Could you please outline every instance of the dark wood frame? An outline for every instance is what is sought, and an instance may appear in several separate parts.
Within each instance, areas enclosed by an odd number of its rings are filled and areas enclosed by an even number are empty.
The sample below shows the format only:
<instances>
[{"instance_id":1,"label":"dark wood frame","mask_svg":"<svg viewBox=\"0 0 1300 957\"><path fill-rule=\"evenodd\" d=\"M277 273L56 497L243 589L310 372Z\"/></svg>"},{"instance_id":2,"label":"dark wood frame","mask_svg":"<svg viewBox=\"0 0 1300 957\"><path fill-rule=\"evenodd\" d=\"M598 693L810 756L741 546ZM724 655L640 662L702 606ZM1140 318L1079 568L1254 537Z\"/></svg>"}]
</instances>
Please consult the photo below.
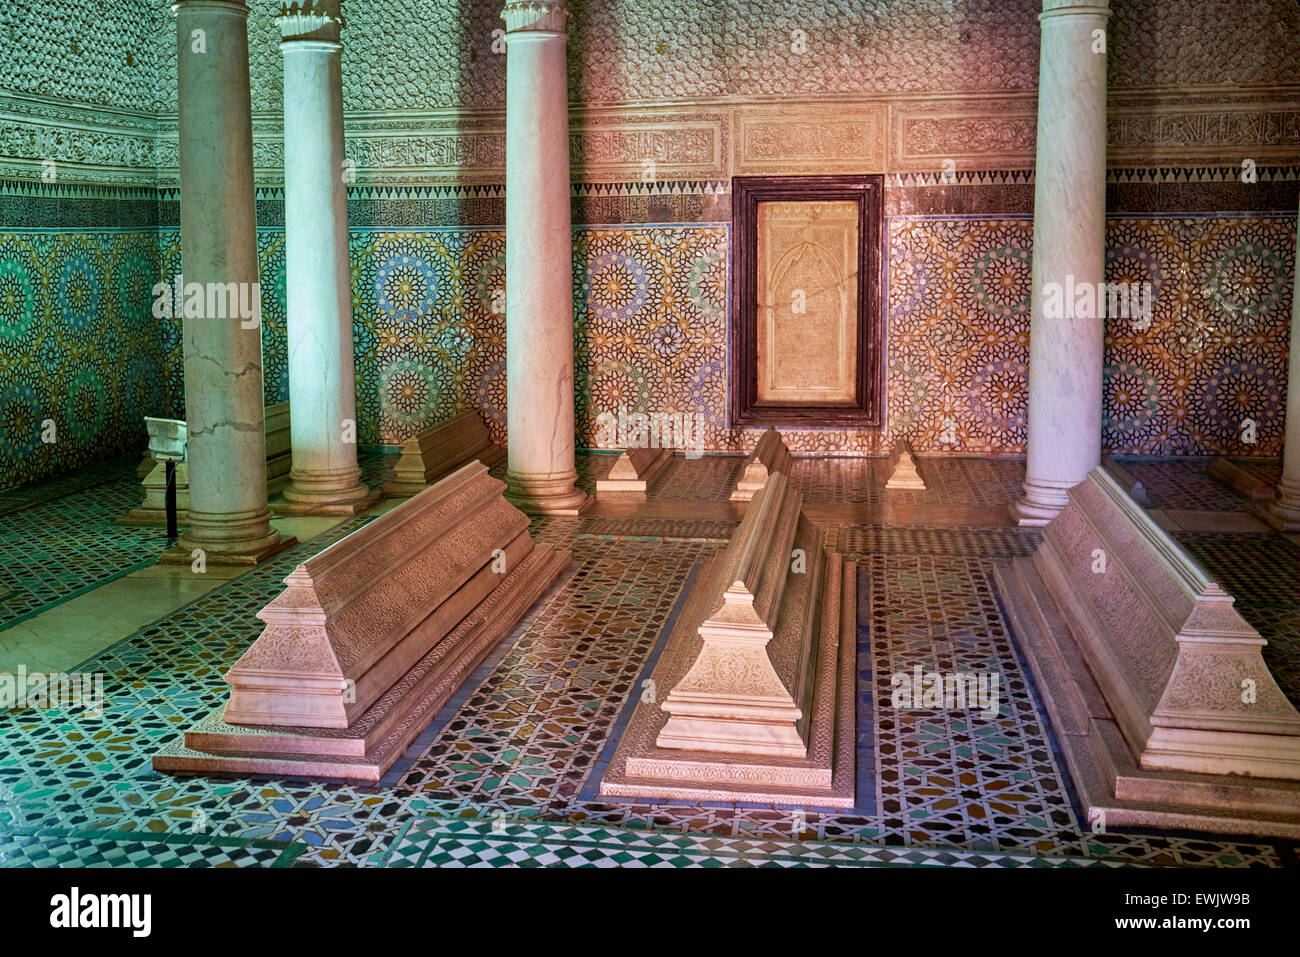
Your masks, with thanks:
<instances>
[{"instance_id":1,"label":"dark wood frame","mask_svg":"<svg viewBox=\"0 0 1300 957\"><path fill-rule=\"evenodd\" d=\"M866 175L738 177L732 179L732 279L730 333L730 411L732 426L789 426L809 428L848 428L881 427L884 419L883 380L883 174ZM757 204L766 201L815 201L819 200L850 200L858 203L858 357L854 403L789 405L757 402L757 233Z\"/></svg>"}]
</instances>

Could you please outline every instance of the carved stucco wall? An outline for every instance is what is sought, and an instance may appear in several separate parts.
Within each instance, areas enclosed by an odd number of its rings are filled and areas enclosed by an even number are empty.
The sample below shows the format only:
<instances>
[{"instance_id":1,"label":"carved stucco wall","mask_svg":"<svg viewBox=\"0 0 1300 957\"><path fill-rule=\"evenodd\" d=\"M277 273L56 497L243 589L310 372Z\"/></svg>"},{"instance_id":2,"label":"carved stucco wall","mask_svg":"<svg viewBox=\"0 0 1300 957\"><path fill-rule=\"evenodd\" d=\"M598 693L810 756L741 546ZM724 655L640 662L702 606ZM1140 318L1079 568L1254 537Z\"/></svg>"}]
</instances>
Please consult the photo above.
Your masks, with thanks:
<instances>
[{"instance_id":1,"label":"carved stucco wall","mask_svg":"<svg viewBox=\"0 0 1300 957\"><path fill-rule=\"evenodd\" d=\"M1039 30L1036 0L573 0L569 59L574 178L585 182L719 180L746 173L820 171L830 167L896 172L937 172L949 159L959 169L1030 168L1033 163ZM1114 0L1109 56L1111 164L1121 166L1293 163L1300 160L1300 14L1291 0ZM504 179L504 56L497 41L499 0L460 0L433 19L420 0L348 0L344 77L350 151L362 183L498 183ZM256 3L249 23L259 182L280 181L282 86L272 3ZM174 181L175 42L164 36L157 56L163 101L159 162L162 181Z\"/></svg>"},{"instance_id":2,"label":"carved stucco wall","mask_svg":"<svg viewBox=\"0 0 1300 957\"><path fill-rule=\"evenodd\" d=\"M160 12L166 9L154 0L114 0L104 3L87 0L8 0L0 9L0 90L64 100L91 106L151 112L159 110L155 82L158 70L156 35L163 25Z\"/></svg>"},{"instance_id":3,"label":"carved stucco wall","mask_svg":"<svg viewBox=\"0 0 1300 957\"><path fill-rule=\"evenodd\" d=\"M1040 4L1034 0L608 0L570 0L570 92L575 103L598 104L645 100L839 93L863 95L1032 91L1036 84ZM504 59L491 48L502 0L446 0L432 16L428 0L347 0L345 102L347 109L396 111L457 107L499 109L504 103ZM1110 86L1118 91L1290 83L1300 69L1300 14L1290 0L1112 0ZM280 66L273 3L252 0L250 54L255 110L273 110L280 105ZM163 30L159 55L165 103L175 103L174 40ZM804 52L796 52L791 41L795 30L804 31Z\"/></svg>"},{"instance_id":4,"label":"carved stucco wall","mask_svg":"<svg viewBox=\"0 0 1300 957\"><path fill-rule=\"evenodd\" d=\"M988 171L1032 168L1038 31L1034 0L574 0L570 39L571 138L575 180L632 184L627 216L578 218L586 224L725 220L727 199L696 183L725 183L734 174L889 171L894 195L930 192L945 159L972 173L946 192L959 195ZM167 0L11 0L0 11L0 176L38 183L44 158L58 163L58 187L42 212L13 190L0 197L0 243L14 241L6 225L69 231L120 225L118 189L68 203L77 183L167 185L175 183L175 40ZM1294 0L1111 0L1109 130L1111 167L1300 164L1300 18ZM504 57L492 49L500 0L347 0L344 69L349 153L358 163L360 183L499 184L504 180ZM1262 348L1236 342L1203 362L1206 380L1113 342L1107 370L1108 448L1154 454L1224 451L1231 418L1220 395L1232 374L1234 395L1249 395L1266 413L1266 453L1274 453L1285 344L1279 333ZM952 375L950 323L904 298L889 303L891 409L923 409L927 418L890 423L929 449L945 416L958 422L958 451L1018 451L1022 446L1024 321L1004 329L989 353ZM579 334L593 345L578 400L581 436L590 437L590 412L618 392L640 389L656 401L707 411L711 448L744 448L748 440L725 425L725 302L709 305L712 286L701 280L681 293L698 295L709 319L684 323L695 352L678 352L672 323L649 327L626 341L639 358L601 352L601 331L620 315L593 291L582 251L599 248L638 261L629 233L597 229L581 236L575 260ZM395 441L402 415L433 415L449 399L480 405L500 430L498 355L484 350L471 378L442 352L401 347L391 357L358 326L360 411L370 441ZM281 63L272 0L253 0L249 35L258 182L281 180ZM891 295L900 296L908 266L925 268L924 247L942 258L1004 228L995 215L1029 210L989 207L992 225L955 229L918 220L906 235L928 239L891 258ZM58 471L133 441L146 396L88 431L72 456L3 475L5 483ZM664 254L725 275L725 227L663 225ZM1 376L6 408L21 418L42 394L25 375L61 382L46 346L42 354L11 351ZM126 287L110 254L98 286L117 291L124 323L138 323L149 301L136 269ZM147 374L116 362L142 350L95 344L111 394L143 390ZM404 410L382 399L396 382L427 374L433 384L429 409ZM1265 248L1273 271L1290 269L1292 219L1243 252ZM159 339L168 378L163 404L180 403L179 340L172 331ZM790 438L795 447L867 450L873 437L824 433ZM267 346L267 393L283 391L283 349L273 308ZM43 313L56 330L76 327L81 313L60 303ZM1187 243L1206 245L1224 230L1200 221L1188 226ZM422 199L401 210L400 221L418 229L431 223ZM174 259L175 232L158 233L158 265ZM654 211L698 199L705 212L684 217ZM460 223L485 223L462 198ZM174 203L167 200L154 221L174 221ZM370 214L381 206L362 197L353 209ZM82 383L79 402L94 406L91 384ZM1211 209L1272 209L1246 202ZM275 234L262 231L264 261ZM1022 175L1010 189L1033 190ZM355 249L359 269L371 258ZM791 48L802 30L803 53Z\"/></svg>"},{"instance_id":5,"label":"carved stucco wall","mask_svg":"<svg viewBox=\"0 0 1300 957\"><path fill-rule=\"evenodd\" d=\"M114 0L108 4L85 0L18 0L0 5L0 175L33 180L51 172L62 182L152 183L158 161L155 144L159 113L165 108L158 96L158 32L164 28L163 7L155 0ZM49 159L56 165L49 170L42 164Z\"/></svg>"},{"instance_id":6,"label":"carved stucco wall","mask_svg":"<svg viewBox=\"0 0 1300 957\"><path fill-rule=\"evenodd\" d=\"M576 178L591 181L640 180L648 169L652 181L718 179L761 165L796 172L836 162L868 170L933 171L950 158L962 169L1031 167L1039 31L1036 0L571 0L570 83ZM1300 13L1292 0L1113 0L1109 62L1112 165L1296 162L1300 130ZM66 179L103 182L175 182L175 37L167 1L19 0L0 9L0 175L33 177L44 157L68 164ZM504 57L494 39L501 0L346 0L344 76L350 145L362 182L500 182L503 178ZM252 0L250 55L259 177L264 183L281 179L282 80L274 0Z\"/></svg>"}]
</instances>

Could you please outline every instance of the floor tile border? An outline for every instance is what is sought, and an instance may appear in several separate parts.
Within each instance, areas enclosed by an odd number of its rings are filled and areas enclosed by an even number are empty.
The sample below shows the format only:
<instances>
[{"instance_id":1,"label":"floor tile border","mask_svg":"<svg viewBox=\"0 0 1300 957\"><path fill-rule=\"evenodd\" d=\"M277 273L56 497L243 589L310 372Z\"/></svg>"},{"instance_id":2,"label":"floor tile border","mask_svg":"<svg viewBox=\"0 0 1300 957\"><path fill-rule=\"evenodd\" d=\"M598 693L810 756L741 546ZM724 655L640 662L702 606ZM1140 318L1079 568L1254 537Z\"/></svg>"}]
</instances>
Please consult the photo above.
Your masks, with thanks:
<instances>
[{"instance_id":1,"label":"floor tile border","mask_svg":"<svg viewBox=\"0 0 1300 957\"><path fill-rule=\"evenodd\" d=\"M0 828L0 838L15 837L56 838L66 840L85 840L107 843L161 844L187 846L210 846L272 850L280 849L280 853L269 868L288 868L308 847L301 842L271 840L259 838L242 838L197 832L187 835L174 832L124 831L92 829L9 826Z\"/></svg>"}]
</instances>

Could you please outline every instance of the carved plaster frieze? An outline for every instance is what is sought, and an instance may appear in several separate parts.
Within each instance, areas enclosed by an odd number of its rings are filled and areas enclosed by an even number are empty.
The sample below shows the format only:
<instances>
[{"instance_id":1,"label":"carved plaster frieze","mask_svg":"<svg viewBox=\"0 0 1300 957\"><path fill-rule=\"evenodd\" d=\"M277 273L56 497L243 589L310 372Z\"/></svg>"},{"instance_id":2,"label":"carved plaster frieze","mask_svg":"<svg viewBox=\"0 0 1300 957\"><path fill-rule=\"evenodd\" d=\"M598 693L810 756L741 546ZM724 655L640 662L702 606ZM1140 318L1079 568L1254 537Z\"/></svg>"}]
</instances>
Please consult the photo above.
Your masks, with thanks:
<instances>
[{"instance_id":1,"label":"carved plaster frieze","mask_svg":"<svg viewBox=\"0 0 1300 957\"><path fill-rule=\"evenodd\" d=\"M838 171L878 172L885 170L886 112L884 104L809 104L787 107L740 107L734 113L735 128L733 173L739 175L793 173L813 174Z\"/></svg>"},{"instance_id":2,"label":"carved plaster frieze","mask_svg":"<svg viewBox=\"0 0 1300 957\"><path fill-rule=\"evenodd\" d=\"M939 100L918 99L892 103L889 112L889 169L900 172L941 172L945 170L989 168L995 169L1032 167L1035 153L1037 97L1032 94L1018 94L1004 97Z\"/></svg>"},{"instance_id":3,"label":"carved plaster frieze","mask_svg":"<svg viewBox=\"0 0 1300 957\"><path fill-rule=\"evenodd\" d=\"M643 181L719 179L727 177L728 118L726 113L713 111L664 113L640 111L636 114L608 111L584 112L570 118L570 161L573 178L578 181Z\"/></svg>"},{"instance_id":4,"label":"carved plaster frieze","mask_svg":"<svg viewBox=\"0 0 1300 957\"><path fill-rule=\"evenodd\" d=\"M1112 96L1107 118L1108 160L1111 165L1167 165L1224 163L1238 166L1243 159L1253 159L1256 163L1289 164L1300 162L1300 99L1294 90L1263 96L1238 93L1192 96Z\"/></svg>"},{"instance_id":5,"label":"carved plaster frieze","mask_svg":"<svg viewBox=\"0 0 1300 957\"><path fill-rule=\"evenodd\" d=\"M393 184L416 183L483 183L504 181L506 153L503 112L470 113L444 112L391 116L347 116L345 152L354 165L358 183ZM635 116L614 112L590 113L574 111L569 132L573 179L578 182L657 182L677 180L716 180L728 178L728 117L725 113L637 112ZM281 117L263 114L253 117L254 163L259 184L283 181L283 138ZM178 157L174 118L161 124L157 154L160 162L159 181L170 184L176 182Z\"/></svg>"},{"instance_id":6,"label":"carved plaster frieze","mask_svg":"<svg viewBox=\"0 0 1300 957\"><path fill-rule=\"evenodd\" d=\"M773 102L739 102L717 99L691 104L635 104L570 110L570 157L573 179L580 183L660 183L727 180L730 176L858 170L947 177L945 185L964 185L963 171L1031 169L1034 161L1037 98L1031 93L992 97L909 97L885 101L819 97ZM1111 93L1108 103L1108 164L1113 168L1239 166L1247 158L1262 166L1300 165L1300 87L1276 87L1265 90ZM99 109L23 94L0 94L0 174L24 177L40 172L44 158L74 167L81 182L177 182L176 115ZM505 181L504 110L350 111L346 117L346 149L360 184L481 184ZM254 162L260 184L283 182L283 119L278 111L254 114Z\"/></svg>"},{"instance_id":7,"label":"carved plaster frieze","mask_svg":"<svg viewBox=\"0 0 1300 957\"><path fill-rule=\"evenodd\" d=\"M0 177L41 178L45 180L121 184L147 184L155 182L158 163L156 121L148 114L132 111L110 111L20 95L0 95Z\"/></svg>"},{"instance_id":8,"label":"carved plaster frieze","mask_svg":"<svg viewBox=\"0 0 1300 957\"><path fill-rule=\"evenodd\" d=\"M1294 87L1265 90L1164 94L1111 92L1107 108L1107 157L1109 166L1240 165L1242 158L1253 158L1258 165L1300 163L1300 102ZM956 169L1031 168L1035 156L1037 100L1033 94L1021 94L993 99L909 100L889 104L889 172L940 172L950 159Z\"/></svg>"}]
</instances>

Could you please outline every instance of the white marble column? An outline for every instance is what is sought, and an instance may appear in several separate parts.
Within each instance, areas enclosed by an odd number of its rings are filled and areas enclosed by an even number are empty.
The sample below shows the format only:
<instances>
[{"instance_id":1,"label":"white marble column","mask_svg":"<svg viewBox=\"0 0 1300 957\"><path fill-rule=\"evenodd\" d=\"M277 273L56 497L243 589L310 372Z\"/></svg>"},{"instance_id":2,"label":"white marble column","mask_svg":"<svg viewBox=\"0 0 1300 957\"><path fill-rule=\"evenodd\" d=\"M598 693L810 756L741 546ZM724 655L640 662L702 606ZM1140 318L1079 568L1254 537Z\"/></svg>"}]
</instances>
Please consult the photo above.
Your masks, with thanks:
<instances>
[{"instance_id":1,"label":"white marble column","mask_svg":"<svg viewBox=\"0 0 1300 957\"><path fill-rule=\"evenodd\" d=\"M1067 504L1067 490L1100 464L1104 316L1104 295L1096 303L1104 277L1106 133L1106 56L1103 32L1110 14L1108 0L1044 0L1042 13L1036 149L1027 461L1023 496L1012 508L1021 525L1045 525ZM1093 283L1094 309L1078 303L1072 292ZM1054 315L1051 284L1056 284L1064 314Z\"/></svg>"},{"instance_id":2,"label":"white marble column","mask_svg":"<svg viewBox=\"0 0 1300 957\"><path fill-rule=\"evenodd\" d=\"M576 487L573 348L572 271L566 56L566 21L569 15L562 2L508 2L501 15L506 24L507 69L506 262L508 498L525 511L543 514L577 514L588 502L586 494Z\"/></svg>"},{"instance_id":3,"label":"white marble column","mask_svg":"<svg viewBox=\"0 0 1300 957\"><path fill-rule=\"evenodd\" d=\"M1294 282L1290 334L1287 401L1285 426L1282 475L1278 489L1278 498L1261 511L1263 519L1277 529L1287 532L1300 532L1300 224L1297 226L1297 263Z\"/></svg>"},{"instance_id":4,"label":"white marble column","mask_svg":"<svg viewBox=\"0 0 1300 957\"><path fill-rule=\"evenodd\" d=\"M284 68L284 129L287 332L292 462L289 485L274 510L285 513L355 514L377 498L359 479L356 439L352 304L344 146L340 34L343 21L340 0L315 0L309 5L283 4L278 17Z\"/></svg>"},{"instance_id":5,"label":"white marble column","mask_svg":"<svg viewBox=\"0 0 1300 957\"><path fill-rule=\"evenodd\" d=\"M269 525L260 320L247 37L248 6L237 0L182 0L174 4L178 47L178 126L182 263L185 287L183 330L185 396L188 431L189 525L165 560L189 563L195 550L201 550L206 563L256 563L289 544Z\"/></svg>"}]
</instances>

